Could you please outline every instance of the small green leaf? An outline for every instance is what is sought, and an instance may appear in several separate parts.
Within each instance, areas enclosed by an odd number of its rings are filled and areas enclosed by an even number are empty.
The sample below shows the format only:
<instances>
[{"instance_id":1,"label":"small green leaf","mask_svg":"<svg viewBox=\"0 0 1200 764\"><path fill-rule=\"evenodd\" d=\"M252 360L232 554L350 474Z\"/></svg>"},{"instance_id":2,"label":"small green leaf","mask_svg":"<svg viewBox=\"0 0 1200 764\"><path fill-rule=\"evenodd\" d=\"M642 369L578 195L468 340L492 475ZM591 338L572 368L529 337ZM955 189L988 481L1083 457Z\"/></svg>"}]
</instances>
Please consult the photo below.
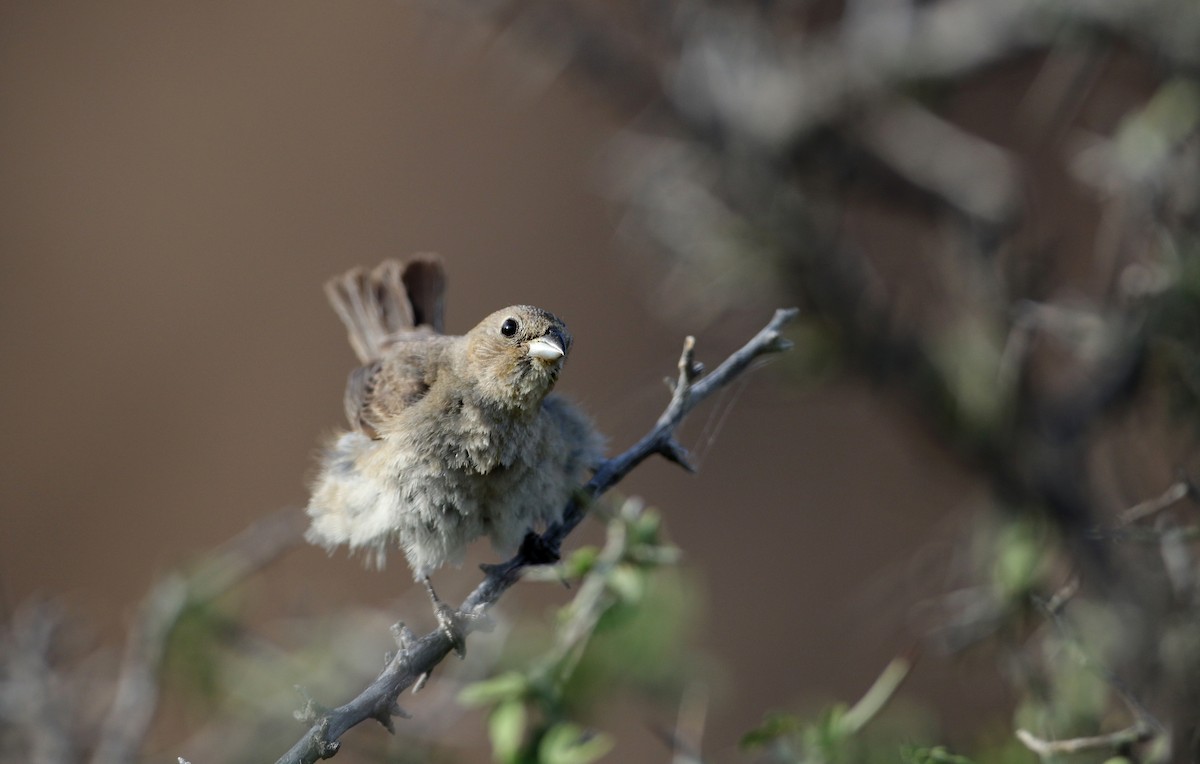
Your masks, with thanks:
<instances>
[{"instance_id":1,"label":"small green leaf","mask_svg":"<svg viewBox=\"0 0 1200 764\"><path fill-rule=\"evenodd\" d=\"M471 707L475 707L513 700L522 699L526 694L529 687L528 679L524 675L517 672L510 671L496 676L467 686L459 694L458 699L461 704Z\"/></svg>"},{"instance_id":2,"label":"small green leaf","mask_svg":"<svg viewBox=\"0 0 1200 764\"><path fill-rule=\"evenodd\" d=\"M779 738L788 735L794 734L802 728L802 723L796 716L789 714L776 712L768 715L759 727L746 733L739 742L739 746L746 750L764 747Z\"/></svg>"},{"instance_id":3,"label":"small green leaf","mask_svg":"<svg viewBox=\"0 0 1200 764\"><path fill-rule=\"evenodd\" d=\"M581 578L591 572L599 556L599 549L594 546L585 546L573 552L563 565L564 576L568 578Z\"/></svg>"},{"instance_id":4,"label":"small green leaf","mask_svg":"<svg viewBox=\"0 0 1200 764\"><path fill-rule=\"evenodd\" d=\"M821 715L817 722L806 730L806 742L822 754L822 759L841 759L840 755L852 733L845 721L849 708L843 703L837 703L826 709Z\"/></svg>"},{"instance_id":5,"label":"small green leaf","mask_svg":"<svg viewBox=\"0 0 1200 764\"><path fill-rule=\"evenodd\" d=\"M901 764L974 764L971 760L964 756L953 754L943 746L929 748L909 746L901 747L900 756Z\"/></svg>"},{"instance_id":6,"label":"small green leaf","mask_svg":"<svg viewBox=\"0 0 1200 764\"><path fill-rule=\"evenodd\" d=\"M662 546L640 545L629 551L626 559L645 567L668 566L678 564L682 556L682 552L679 548L672 546Z\"/></svg>"},{"instance_id":7,"label":"small green leaf","mask_svg":"<svg viewBox=\"0 0 1200 764\"><path fill-rule=\"evenodd\" d=\"M641 600L645 589L645 578L643 572L628 564L622 564L613 569L608 577L607 583L622 601L633 604Z\"/></svg>"},{"instance_id":8,"label":"small green leaf","mask_svg":"<svg viewBox=\"0 0 1200 764\"><path fill-rule=\"evenodd\" d=\"M494 758L500 762L516 762L524 739L527 713L524 703L518 700L507 700L496 706L491 713L488 720L489 735L492 745Z\"/></svg>"},{"instance_id":9,"label":"small green leaf","mask_svg":"<svg viewBox=\"0 0 1200 764\"><path fill-rule=\"evenodd\" d=\"M1043 545L1036 530L1027 523L1013 523L1003 529L998 538L997 556L993 568L993 577L1002 597L1006 599L1023 596L1034 585L1044 553Z\"/></svg>"},{"instance_id":10,"label":"small green leaf","mask_svg":"<svg viewBox=\"0 0 1200 764\"><path fill-rule=\"evenodd\" d=\"M661 525L661 517L655 510L647 509L631 523L630 536L635 543L648 544L656 544Z\"/></svg>"},{"instance_id":11,"label":"small green leaf","mask_svg":"<svg viewBox=\"0 0 1200 764\"><path fill-rule=\"evenodd\" d=\"M613 743L611 736L586 732L576 725L568 722L564 722L552 726L544 734L538 749L538 761L542 764L589 764L599 759L611 750Z\"/></svg>"}]
</instances>

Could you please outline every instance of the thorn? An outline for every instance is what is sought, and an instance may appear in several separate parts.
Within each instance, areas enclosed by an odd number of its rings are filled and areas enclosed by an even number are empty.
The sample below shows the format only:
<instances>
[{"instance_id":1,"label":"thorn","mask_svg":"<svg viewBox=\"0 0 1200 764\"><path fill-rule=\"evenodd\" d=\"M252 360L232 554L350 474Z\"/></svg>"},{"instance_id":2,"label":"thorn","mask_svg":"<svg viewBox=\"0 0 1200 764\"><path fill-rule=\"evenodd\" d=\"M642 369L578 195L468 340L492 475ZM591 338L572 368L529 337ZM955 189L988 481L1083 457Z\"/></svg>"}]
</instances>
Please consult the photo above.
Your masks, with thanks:
<instances>
[{"instance_id":1,"label":"thorn","mask_svg":"<svg viewBox=\"0 0 1200 764\"><path fill-rule=\"evenodd\" d=\"M416 635L402 620L390 626L390 630L402 656L406 657L410 647L416 640Z\"/></svg>"},{"instance_id":2,"label":"thorn","mask_svg":"<svg viewBox=\"0 0 1200 764\"><path fill-rule=\"evenodd\" d=\"M399 717L403 719L407 719L412 718L410 714L398 705L394 699L382 706L378 706L371 715L376 720L391 734L395 735L395 725L392 717Z\"/></svg>"},{"instance_id":3,"label":"thorn","mask_svg":"<svg viewBox=\"0 0 1200 764\"><path fill-rule=\"evenodd\" d=\"M377 721L386 729L389 734L395 735L395 726L390 715L387 711L379 711L371 716Z\"/></svg>"},{"instance_id":4,"label":"thorn","mask_svg":"<svg viewBox=\"0 0 1200 764\"><path fill-rule=\"evenodd\" d=\"M385 670L389 665L390 666L398 654L397 652L388 650L390 651L385 651L384 660L384 666Z\"/></svg>"},{"instance_id":5,"label":"thorn","mask_svg":"<svg viewBox=\"0 0 1200 764\"><path fill-rule=\"evenodd\" d=\"M792 341L776 333L768 342L764 347L764 352L783 352L791 350L795 345Z\"/></svg>"},{"instance_id":6,"label":"thorn","mask_svg":"<svg viewBox=\"0 0 1200 764\"><path fill-rule=\"evenodd\" d=\"M423 672L417 679L413 686L412 691L414 695L424 688L430 677L430 672Z\"/></svg>"},{"instance_id":7,"label":"thorn","mask_svg":"<svg viewBox=\"0 0 1200 764\"><path fill-rule=\"evenodd\" d=\"M690 335L685 338L683 350L678 364L679 372L679 381L675 387L681 384L687 385L698 375L697 364L694 359L695 337Z\"/></svg>"},{"instance_id":8,"label":"thorn","mask_svg":"<svg viewBox=\"0 0 1200 764\"><path fill-rule=\"evenodd\" d=\"M503 571L506 567L506 563L493 564L495 563L480 563L479 568L487 577L502 577Z\"/></svg>"},{"instance_id":9,"label":"thorn","mask_svg":"<svg viewBox=\"0 0 1200 764\"><path fill-rule=\"evenodd\" d=\"M668 439L659 450L664 457L680 466L688 472L694 474L697 472L697 468L690 462L688 453L686 449L673 439Z\"/></svg>"},{"instance_id":10,"label":"thorn","mask_svg":"<svg viewBox=\"0 0 1200 764\"><path fill-rule=\"evenodd\" d=\"M663 377L663 382L670 392L674 393L676 385L676 381L669 377Z\"/></svg>"}]
</instances>

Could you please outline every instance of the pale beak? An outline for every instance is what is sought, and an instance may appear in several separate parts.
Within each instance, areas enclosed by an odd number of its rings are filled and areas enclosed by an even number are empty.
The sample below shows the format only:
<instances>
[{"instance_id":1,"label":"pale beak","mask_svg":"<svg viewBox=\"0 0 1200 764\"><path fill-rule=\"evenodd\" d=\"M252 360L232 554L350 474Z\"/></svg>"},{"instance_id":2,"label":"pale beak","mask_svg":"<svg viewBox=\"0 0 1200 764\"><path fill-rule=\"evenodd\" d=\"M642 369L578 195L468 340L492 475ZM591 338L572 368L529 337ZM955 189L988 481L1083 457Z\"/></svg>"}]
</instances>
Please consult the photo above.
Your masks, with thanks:
<instances>
[{"instance_id":1,"label":"pale beak","mask_svg":"<svg viewBox=\"0 0 1200 764\"><path fill-rule=\"evenodd\" d=\"M563 347L551 336L544 336L535 339L530 342L528 346L528 354L532 357L548 361L553 361L562 358L565 354Z\"/></svg>"}]
</instances>

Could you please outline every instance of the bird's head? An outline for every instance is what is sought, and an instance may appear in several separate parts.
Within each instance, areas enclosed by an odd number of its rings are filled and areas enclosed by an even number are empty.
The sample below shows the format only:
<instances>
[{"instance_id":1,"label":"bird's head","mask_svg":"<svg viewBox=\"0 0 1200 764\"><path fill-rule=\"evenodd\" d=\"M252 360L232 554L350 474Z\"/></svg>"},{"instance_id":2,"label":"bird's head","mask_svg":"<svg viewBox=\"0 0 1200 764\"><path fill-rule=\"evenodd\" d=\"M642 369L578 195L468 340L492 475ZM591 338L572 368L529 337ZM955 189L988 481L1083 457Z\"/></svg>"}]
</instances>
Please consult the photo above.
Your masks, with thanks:
<instances>
[{"instance_id":1,"label":"bird's head","mask_svg":"<svg viewBox=\"0 0 1200 764\"><path fill-rule=\"evenodd\" d=\"M467 334L467 362L477 388L484 397L503 406L534 409L555 384L571 345L571 337L562 321L547 311L529 305L518 305L494 312Z\"/></svg>"}]
</instances>

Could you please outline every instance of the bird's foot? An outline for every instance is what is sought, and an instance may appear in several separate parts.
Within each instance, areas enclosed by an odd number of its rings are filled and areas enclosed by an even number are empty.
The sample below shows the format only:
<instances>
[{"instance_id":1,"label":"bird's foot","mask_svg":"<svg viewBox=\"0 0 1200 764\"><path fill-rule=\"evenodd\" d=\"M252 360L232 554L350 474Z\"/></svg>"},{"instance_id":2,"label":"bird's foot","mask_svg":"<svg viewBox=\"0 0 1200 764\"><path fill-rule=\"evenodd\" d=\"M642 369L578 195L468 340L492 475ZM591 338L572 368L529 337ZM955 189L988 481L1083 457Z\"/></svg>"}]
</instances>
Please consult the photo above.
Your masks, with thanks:
<instances>
[{"instance_id":1,"label":"bird's foot","mask_svg":"<svg viewBox=\"0 0 1200 764\"><path fill-rule=\"evenodd\" d=\"M473 630L491 631L492 621L486 614L466 613L446 603L440 599L433 588L429 578L425 577L423 581L432 602L440 630L448 637L455 652L461 659L466 657L466 634Z\"/></svg>"},{"instance_id":2,"label":"bird's foot","mask_svg":"<svg viewBox=\"0 0 1200 764\"><path fill-rule=\"evenodd\" d=\"M561 559L558 549L548 543L537 533L531 531L526 534L519 548L520 554L532 565L551 565L557 563Z\"/></svg>"}]
</instances>

